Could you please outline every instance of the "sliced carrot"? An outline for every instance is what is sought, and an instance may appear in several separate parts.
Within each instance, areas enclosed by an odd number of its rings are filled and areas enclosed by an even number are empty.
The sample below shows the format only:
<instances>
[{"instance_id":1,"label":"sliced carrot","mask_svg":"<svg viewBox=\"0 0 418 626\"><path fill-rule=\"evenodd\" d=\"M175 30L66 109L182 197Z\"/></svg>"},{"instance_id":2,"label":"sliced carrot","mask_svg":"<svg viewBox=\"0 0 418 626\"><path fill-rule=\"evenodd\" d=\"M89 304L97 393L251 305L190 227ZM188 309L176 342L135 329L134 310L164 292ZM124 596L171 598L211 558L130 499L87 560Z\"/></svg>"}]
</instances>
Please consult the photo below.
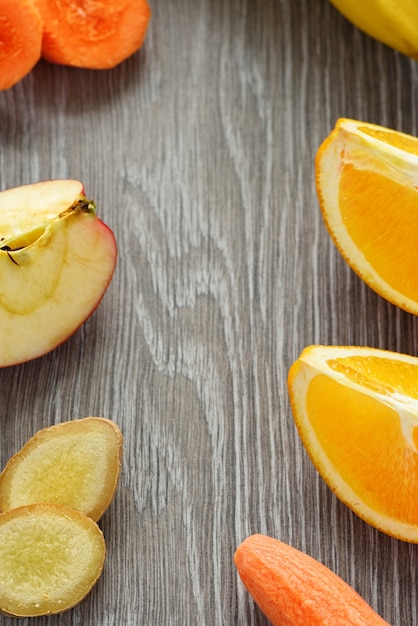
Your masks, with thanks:
<instances>
[{"instance_id":1,"label":"sliced carrot","mask_svg":"<svg viewBox=\"0 0 418 626\"><path fill-rule=\"evenodd\" d=\"M236 551L234 559L240 578L258 606L274 626L389 626L348 584L320 562L298 550L278 540L256 533L243 541Z\"/></svg>"},{"instance_id":2,"label":"sliced carrot","mask_svg":"<svg viewBox=\"0 0 418 626\"><path fill-rule=\"evenodd\" d=\"M92 69L106 69L114 67L137 51L141 47L144 40L151 14L147 0L33 0L44 21L44 30L42 46L42 55L44 59L54 63Z\"/></svg>"},{"instance_id":3,"label":"sliced carrot","mask_svg":"<svg viewBox=\"0 0 418 626\"><path fill-rule=\"evenodd\" d=\"M39 13L31 0L0 0L0 90L4 90L13 86L28 74L41 57L41 50L43 23Z\"/></svg>"}]
</instances>

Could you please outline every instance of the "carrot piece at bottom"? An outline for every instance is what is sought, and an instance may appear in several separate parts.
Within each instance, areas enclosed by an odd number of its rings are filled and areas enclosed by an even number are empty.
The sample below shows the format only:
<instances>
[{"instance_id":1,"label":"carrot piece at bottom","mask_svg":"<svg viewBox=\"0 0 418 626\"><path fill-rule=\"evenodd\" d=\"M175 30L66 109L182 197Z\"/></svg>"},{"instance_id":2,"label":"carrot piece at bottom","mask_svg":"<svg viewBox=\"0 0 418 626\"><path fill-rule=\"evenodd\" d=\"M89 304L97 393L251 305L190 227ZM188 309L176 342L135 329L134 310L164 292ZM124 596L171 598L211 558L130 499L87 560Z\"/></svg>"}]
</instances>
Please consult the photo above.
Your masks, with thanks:
<instances>
[{"instance_id":1,"label":"carrot piece at bottom","mask_svg":"<svg viewBox=\"0 0 418 626\"><path fill-rule=\"evenodd\" d=\"M41 56L42 31L43 25L39 13L31 0L0 0L0 90L8 89L14 85L30 72Z\"/></svg>"},{"instance_id":2,"label":"carrot piece at bottom","mask_svg":"<svg viewBox=\"0 0 418 626\"><path fill-rule=\"evenodd\" d=\"M52 63L91 69L108 69L114 67L137 51L143 44L151 14L148 0L33 0L44 21L44 29L42 47L42 57Z\"/></svg>"},{"instance_id":3,"label":"carrot piece at bottom","mask_svg":"<svg viewBox=\"0 0 418 626\"><path fill-rule=\"evenodd\" d=\"M236 550L234 561L243 584L261 610L274 626L389 626L363 599L355 590L319 561L280 541L260 534L255 534L244 540Z\"/></svg>"}]
</instances>

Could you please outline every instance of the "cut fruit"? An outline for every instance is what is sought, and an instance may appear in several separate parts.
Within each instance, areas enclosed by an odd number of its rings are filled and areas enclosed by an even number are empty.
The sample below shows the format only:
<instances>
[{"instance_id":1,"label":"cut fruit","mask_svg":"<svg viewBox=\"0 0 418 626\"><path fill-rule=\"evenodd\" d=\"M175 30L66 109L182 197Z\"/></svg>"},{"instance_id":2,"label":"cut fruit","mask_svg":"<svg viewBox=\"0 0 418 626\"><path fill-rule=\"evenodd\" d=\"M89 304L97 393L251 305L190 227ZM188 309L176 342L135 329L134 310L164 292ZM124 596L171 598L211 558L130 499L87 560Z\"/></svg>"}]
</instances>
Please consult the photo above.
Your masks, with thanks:
<instances>
[{"instance_id":1,"label":"cut fruit","mask_svg":"<svg viewBox=\"0 0 418 626\"><path fill-rule=\"evenodd\" d=\"M386 533L401 540L418 543L418 357L365 347L310 346L304 350L289 370L288 385L291 406L300 437L316 469L338 498L366 522Z\"/></svg>"},{"instance_id":2,"label":"cut fruit","mask_svg":"<svg viewBox=\"0 0 418 626\"><path fill-rule=\"evenodd\" d=\"M0 193L0 367L17 364L40 356L52 350L68 338L91 314L99 304L112 278L117 258L117 249L113 232L96 216L94 204L85 198L82 183L74 180L55 180L10 189Z\"/></svg>"},{"instance_id":3,"label":"cut fruit","mask_svg":"<svg viewBox=\"0 0 418 626\"><path fill-rule=\"evenodd\" d=\"M42 502L62 504L75 509L97 521L109 506L115 493L121 468L123 436L116 424L110 420L94 417L89 417L79 420L65 422L43 429L34 435L19 452L10 459L0 476L0 511L6 511L22 506Z\"/></svg>"},{"instance_id":4,"label":"cut fruit","mask_svg":"<svg viewBox=\"0 0 418 626\"><path fill-rule=\"evenodd\" d=\"M82 514L70 508L59 505L47 504L36 504L0 514L0 610L7 614L19 617L38 616L63 612L79 603L89 592L98 579L102 571L106 551L103 535L96 523Z\"/></svg>"},{"instance_id":5,"label":"cut fruit","mask_svg":"<svg viewBox=\"0 0 418 626\"><path fill-rule=\"evenodd\" d=\"M372 289L392 303L413 314L418 314L418 264L416 260L416 251L418 247L418 138L376 125L348 119L339 119L333 131L319 148L316 157L316 180L319 202L326 226L339 251L350 266Z\"/></svg>"}]
</instances>

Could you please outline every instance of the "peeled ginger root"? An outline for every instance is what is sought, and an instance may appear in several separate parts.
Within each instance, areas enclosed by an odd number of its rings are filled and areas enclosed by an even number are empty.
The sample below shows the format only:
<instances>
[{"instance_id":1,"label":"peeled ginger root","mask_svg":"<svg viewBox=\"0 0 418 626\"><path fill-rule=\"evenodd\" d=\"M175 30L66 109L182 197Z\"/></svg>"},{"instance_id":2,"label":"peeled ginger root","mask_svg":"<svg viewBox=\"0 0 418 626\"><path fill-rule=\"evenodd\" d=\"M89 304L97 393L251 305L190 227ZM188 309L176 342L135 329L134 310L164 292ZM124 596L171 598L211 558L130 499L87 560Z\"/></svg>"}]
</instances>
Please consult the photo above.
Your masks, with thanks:
<instances>
[{"instance_id":1,"label":"peeled ginger root","mask_svg":"<svg viewBox=\"0 0 418 626\"><path fill-rule=\"evenodd\" d=\"M102 533L97 524L86 516L68 507L52 504L33 504L0 514L0 611L17 617L36 616L60 613L78 604L89 592L101 574L105 558L106 549Z\"/></svg>"},{"instance_id":2,"label":"peeled ginger root","mask_svg":"<svg viewBox=\"0 0 418 626\"><path fill-rule=\"evenodd\" d=\"M0 476L0 511L8 511L18 507L41 502L46 502L65 505L83 513L95 521L101 517L112 501L117 485L121 467L123 436L117 425L109 419L94 417L88 417L83 419L63 422L39 431L8 462Z\"/></svg>"}]
</instances>

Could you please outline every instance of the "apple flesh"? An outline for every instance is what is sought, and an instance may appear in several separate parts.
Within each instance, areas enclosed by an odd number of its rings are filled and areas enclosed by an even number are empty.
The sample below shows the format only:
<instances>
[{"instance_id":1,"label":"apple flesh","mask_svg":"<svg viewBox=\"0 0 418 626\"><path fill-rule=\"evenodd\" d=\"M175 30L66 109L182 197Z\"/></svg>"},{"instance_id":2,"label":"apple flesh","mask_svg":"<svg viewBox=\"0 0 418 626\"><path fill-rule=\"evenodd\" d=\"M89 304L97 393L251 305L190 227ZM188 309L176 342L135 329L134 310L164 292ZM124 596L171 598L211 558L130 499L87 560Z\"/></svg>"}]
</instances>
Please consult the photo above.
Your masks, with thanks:
<instances>
[{"instance_id":1,"label":"apple flesh","mask_svg":"<svg viewBox=\"0 0 418 626\"><path fill-rule=\"evenodd\" d=\"M53 180L23 186L0 192L0 368L24 362L41 356L52 350L73 334L98 306L112 278L117 258L117 245L112 231L96 216L94 204L86 199L82 183L75 180Z\"/></svg>"}]
</instances>

